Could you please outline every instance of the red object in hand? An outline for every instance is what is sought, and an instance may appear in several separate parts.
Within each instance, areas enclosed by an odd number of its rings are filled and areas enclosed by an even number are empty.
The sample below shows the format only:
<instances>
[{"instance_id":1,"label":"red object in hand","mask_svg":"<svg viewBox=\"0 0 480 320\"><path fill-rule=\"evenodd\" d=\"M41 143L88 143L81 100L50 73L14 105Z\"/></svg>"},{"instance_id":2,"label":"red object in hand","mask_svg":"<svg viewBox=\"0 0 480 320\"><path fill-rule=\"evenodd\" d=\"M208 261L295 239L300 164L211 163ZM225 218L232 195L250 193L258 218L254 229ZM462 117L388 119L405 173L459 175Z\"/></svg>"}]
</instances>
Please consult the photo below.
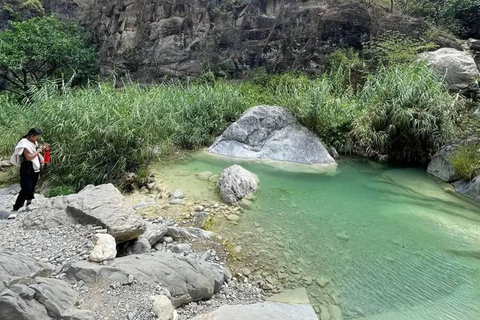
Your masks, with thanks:
<instances>
[{"instance_id":1,"label":"red object in hand","mask_svg":"<svg viewBox=\"0 0 480 320\"><path fill-rule=\"evenodd\" d=\"M44 163L46 164L50 163L50 147L46 147L48 148L45 148L44 159Z\"/></svg>"}]
</instances>

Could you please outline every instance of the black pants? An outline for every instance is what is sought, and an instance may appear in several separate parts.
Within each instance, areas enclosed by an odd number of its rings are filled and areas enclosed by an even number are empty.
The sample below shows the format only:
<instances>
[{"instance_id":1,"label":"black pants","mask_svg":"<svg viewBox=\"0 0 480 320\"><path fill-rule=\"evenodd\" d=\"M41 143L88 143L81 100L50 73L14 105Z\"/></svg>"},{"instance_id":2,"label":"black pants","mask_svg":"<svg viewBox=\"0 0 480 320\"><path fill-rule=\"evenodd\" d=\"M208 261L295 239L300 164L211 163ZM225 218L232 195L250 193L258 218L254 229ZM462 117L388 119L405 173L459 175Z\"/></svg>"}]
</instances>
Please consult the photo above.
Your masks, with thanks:
<instances>
[{"instance_id":1,"label":"black pants","mask_svg":"<svg viewBox=\"0 0 480 320\"><path fill-rule=\"evenodd\" d=\"M13 210L16 211L20 209L20 208L24 206L25 201L31 201L34 197L35 188L38 181L39 176L39 172L34 172L32 162L30 161L23 161L20 170L20 182L21 190L18 196L14 205Z\"/></svg>"}]
</instances>

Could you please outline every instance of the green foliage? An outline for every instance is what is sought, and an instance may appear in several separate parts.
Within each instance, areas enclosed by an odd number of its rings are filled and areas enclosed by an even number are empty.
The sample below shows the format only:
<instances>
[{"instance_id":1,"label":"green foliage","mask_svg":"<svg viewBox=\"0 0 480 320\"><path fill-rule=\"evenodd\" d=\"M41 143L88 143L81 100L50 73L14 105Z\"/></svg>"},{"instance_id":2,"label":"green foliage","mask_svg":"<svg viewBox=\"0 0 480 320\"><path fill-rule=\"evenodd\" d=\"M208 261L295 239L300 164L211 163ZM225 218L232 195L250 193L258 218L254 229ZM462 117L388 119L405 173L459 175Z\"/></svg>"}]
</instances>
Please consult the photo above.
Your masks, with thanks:
<instances>
[{"instance_id":1,"label":"green foliage","mask_svg":"<svg viewBox=\"0 0 480 320\"><path fill-rule=\"evenodd\" d=\"M450 29L460 36L467 37L472 37L476 38L480 37L480 0L450 0L446 2L442 15L443 23L447 28L452 24L452 20L457 22L456 26L460 26L455 29Z\"/></svg>"},{"instance_id":2,"label":"green foliage","mask_svg":"<svg viewBox=\"0 0 480 320\"><path fill-rule=\"evenodd\" d=\"M395 31L388 31L365 43L362 55L369 65L373 69L383 66L403 64L410 63L418 59L418 54L427 51L436 47L433 43L425 43L425 41L414 39Z\"/></svg>"},{"instance_id":3,"label":"green foliage","mask_svg":"<svg viewBox=\"0 0 480 320\"><path fill-rule=\"evenodd\" d=\"M450 138L455 131L455 122L457 118L457 112L461 104L449 94L447 90L431 69L420 63L410 65L394 66L380 70L378 75L370 76L359 97L362 110L353 123L351 135L356 147L368 156L375 157L381 161L392 160L415 163L424 163L428 161L430 154Z\"/></svg>"},{"instance_id":4,"label":"green foliage","mask_svg":"<svg viewBox=\"0 0 480 320\"><path fill-rule=\"evenodd\" d=\"M63 186L58 186L54 188L51 189L48 193L47 197L53 197L65 195L74 194L76 190L75 189L75 188L71 186L67 186L61 185Z\"/></svg>"},{"instance_id":5,"label":"green foliage","mask_svg":"<svg viewBox=\"0 0 480 320\"><path fill-rule=\"evenodd\" d=\"M454 151L450 157L450 161L456 172L464 179L471 179L480 173L480 143L468 143L470 144L460 146Z\"/></svg>"},{"instance_id":6,"label":"green foliage","mask_svg":"<svg viewBox=\"0 0 480 320\"><path fill-rule=\"evenodd\" d=\"M209 80L190 83L171 82L145 88L134 84L127 84L119 91L110 83L92 85L86 88L57 90L55 85L47 86L35 92L31 106L20 105L5 96L0 96L0 155L9 156L19 138L31 127L41 127L44 132L43 138L52 145L52 162L45 177L54 185L69 185L78 189L90 183L97 184L119 179L127 172L136 172L141 179L148 175L143 169L154 159L167 157L179 150L188 150L207 146L247 109L258 104L284 106L304 125L319 135L323 141L346 153L352 146L370 156L409 161L424 161L430 151L439 145L452 132L456 109L456 103L429 69L421 65L389 67L369 77L363 89L349 85L350 65L343 63L335 67L332 62L329 72L313 79L299 74L287 74L272 76L260 75L247 82L233 83L205 76Z\"/></svg>"},{"instance_id":7,"label":"green foliage","mask_svg":"<svg viewBox=\"0 0 480 320\"><path fill-rule=\"evenodd\" d=\"M44 78L51 77L67 79L74 77L76 82L91 75L94 69L95 58L94 49L86 47L87 41L86 34L82 32L80 28L74 25L63 23L53 16L35 18L20 22L12 22L10 28L0 33L0 76L8 81L10 91L25 97L32 86L38 86Z\"/></svg>"}]
</instances>

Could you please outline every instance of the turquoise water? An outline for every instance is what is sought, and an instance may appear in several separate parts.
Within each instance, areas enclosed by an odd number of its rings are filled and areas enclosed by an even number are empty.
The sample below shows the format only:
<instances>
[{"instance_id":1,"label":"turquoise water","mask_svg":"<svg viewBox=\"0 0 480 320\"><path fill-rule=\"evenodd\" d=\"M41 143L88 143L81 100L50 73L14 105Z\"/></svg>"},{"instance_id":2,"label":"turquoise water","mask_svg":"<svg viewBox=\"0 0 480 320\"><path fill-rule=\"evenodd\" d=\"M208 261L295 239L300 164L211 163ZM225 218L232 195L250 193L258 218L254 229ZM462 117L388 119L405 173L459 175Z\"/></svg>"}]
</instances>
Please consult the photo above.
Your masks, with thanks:
<instances>
[{"instance_id":1,"label":"turquoise water","mask_svg":"<svg viewBox=\"0 0 480 320\"><path fill-rule=\"evenodd\" d=\"M480 206L455 194L449 185L430 177L421 169L392 168L364 161L341 160L336 170L322 173L288 171L260 163L244 162L239 164L259 176L260 188L252 209L242 214L239 224L226 231L251 254L252 270L279 281L285 287L305 286L313 305L339 304L344 312L344 318L395 320L411 319L418 320L476 320L480 319ZM197 155L192 159L169 167L164 178L174 180L188 192L197 193L199 197L208 195L206 187L192 175L206 170L217 174L236 161ZM321 276L331 282L323 288L314 281Z\"/></svg>"}]
</instances>

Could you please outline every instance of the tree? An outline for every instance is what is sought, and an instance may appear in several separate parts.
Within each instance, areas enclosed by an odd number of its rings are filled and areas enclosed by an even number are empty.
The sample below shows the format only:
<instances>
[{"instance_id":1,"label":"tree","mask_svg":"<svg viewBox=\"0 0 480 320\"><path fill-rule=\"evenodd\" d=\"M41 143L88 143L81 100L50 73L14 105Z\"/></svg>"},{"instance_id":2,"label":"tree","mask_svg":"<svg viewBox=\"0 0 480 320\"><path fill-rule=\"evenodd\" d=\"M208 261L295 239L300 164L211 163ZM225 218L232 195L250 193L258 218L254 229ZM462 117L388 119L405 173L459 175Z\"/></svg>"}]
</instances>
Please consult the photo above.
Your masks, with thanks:
<instances>
[{"instance_id":1,"label":"tree","mask_svg":"<svg viewBox=\"0 0 480 320\"><path fill-rule=\"evenodd\" d=\"M9 28L0 34L0 77L7 82L6 90L10 91L23 97L27 97L31 86L38 86L42 80L49 77L66 78L73 78L78 81L87 77L94 71L95 61L95 53L93 49L88 47L86 34L77 26L61 22L54 16L48 17L38 17L19 22L11 22Z\"/></svg>"}]
</instances>

